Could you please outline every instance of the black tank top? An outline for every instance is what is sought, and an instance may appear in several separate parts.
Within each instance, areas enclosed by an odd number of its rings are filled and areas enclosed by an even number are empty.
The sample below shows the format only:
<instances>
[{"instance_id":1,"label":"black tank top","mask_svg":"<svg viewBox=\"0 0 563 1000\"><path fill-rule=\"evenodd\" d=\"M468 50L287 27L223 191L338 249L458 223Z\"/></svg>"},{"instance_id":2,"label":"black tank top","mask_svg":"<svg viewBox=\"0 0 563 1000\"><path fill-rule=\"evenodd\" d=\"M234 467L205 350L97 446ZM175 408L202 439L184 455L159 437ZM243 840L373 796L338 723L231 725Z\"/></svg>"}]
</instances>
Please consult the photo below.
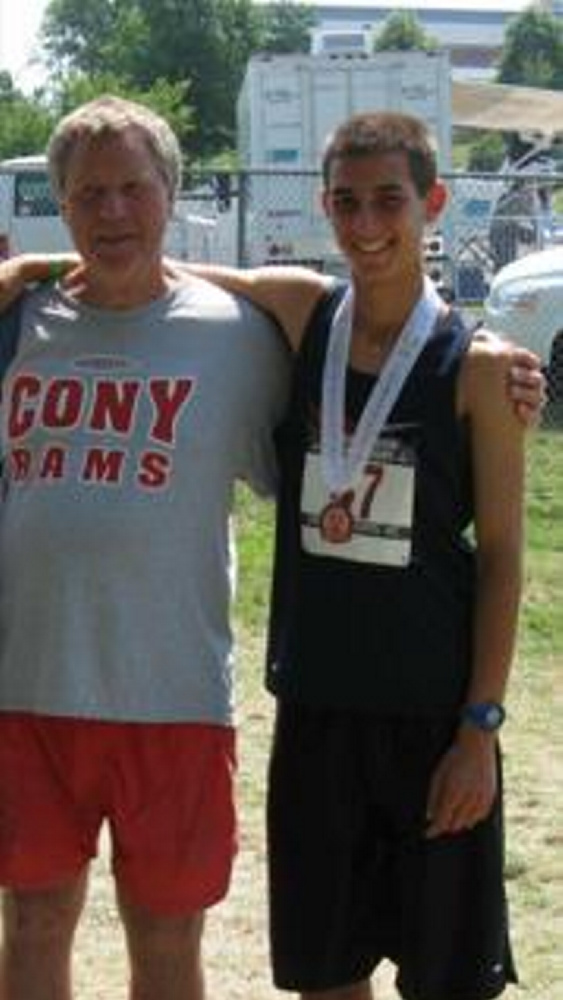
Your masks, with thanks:
<instances>
[{"instance_id":1,"label":"black tank top","mask_svg":"<svg viewBox=\"0 0 563 1000\"><path fill-rule=\"evenodd\" d=\"M468 425L455 412L456 380L471 337L458 314L450 312L440 321L411 372L380 436L380 448L406 458L413 495L408 559L400 566L313 553L304 549L303 530L310 520L303 497L305 467L318 448L322 375L330 321L343 292L340 287L320 302L309 324L295 362L291 396L287 416L277 435L281 477L276 534L275 562L267 660L267 687L276 695L319 707L363 709L383 715L395 714L429 716L451 714L463 700L471 664L471 632L474 584L474 551L468 535L473 517ZM355 426L376 376L348 370L346 394L346 421Z\"/></svg>"}]
</instances>

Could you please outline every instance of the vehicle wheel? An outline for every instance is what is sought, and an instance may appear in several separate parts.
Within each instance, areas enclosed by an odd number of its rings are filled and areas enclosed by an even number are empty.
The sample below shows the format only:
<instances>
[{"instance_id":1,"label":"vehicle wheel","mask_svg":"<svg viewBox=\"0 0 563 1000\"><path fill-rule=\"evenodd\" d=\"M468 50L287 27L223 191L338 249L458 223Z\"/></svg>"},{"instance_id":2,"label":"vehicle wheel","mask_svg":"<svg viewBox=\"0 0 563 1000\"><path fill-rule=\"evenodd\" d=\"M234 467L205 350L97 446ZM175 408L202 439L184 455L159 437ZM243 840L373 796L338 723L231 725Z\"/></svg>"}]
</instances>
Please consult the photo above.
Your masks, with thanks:
<instances>
[{"instance_id":1,"label":"vehicle wheel","mask_svg":"<svg viewBox=\"0 0 563 1000\"><path fill-rule=\"evenodd\" d=\"M547 372L547 393L549 402L563 404L563 330L555 337L552 347L550 360Z\"/></svg>"}]
</instances>

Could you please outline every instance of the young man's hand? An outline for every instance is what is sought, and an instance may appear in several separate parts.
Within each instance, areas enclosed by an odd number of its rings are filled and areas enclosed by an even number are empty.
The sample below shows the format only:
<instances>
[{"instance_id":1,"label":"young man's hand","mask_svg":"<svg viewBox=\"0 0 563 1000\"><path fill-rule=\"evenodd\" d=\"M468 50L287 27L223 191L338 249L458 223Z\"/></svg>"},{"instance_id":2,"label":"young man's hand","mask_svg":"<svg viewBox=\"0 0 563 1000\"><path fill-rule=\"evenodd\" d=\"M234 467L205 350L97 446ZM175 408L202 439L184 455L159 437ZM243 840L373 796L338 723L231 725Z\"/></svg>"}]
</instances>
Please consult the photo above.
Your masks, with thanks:
<instances>
[{"instance_id":1,"label":"young man's hand","mask_svg":"<svg viewBox=\"0 0 563 1000\"><path fill-rule=\"evenodd\" d=\"M495 739L493 735L470 731L460 735L439 761L432 778L427 803L427 824L426 837L432 838L448 834L456 834L472 828L488 815L497 793L497 778L495 758Z\"/></svg>"},{"instance_id":2,"label":"young man's hand","mask_svg":"<svg viewBox=\"0 0 563 1000\"><path fill-rule=\"evenodd\" d=\"M59 278L76 266L78 258L73 254L62 255L33 254L29 253L10 258L0 264L0 312L5 310L22 292L28 284Z\"/></svg>"}]
</instances>

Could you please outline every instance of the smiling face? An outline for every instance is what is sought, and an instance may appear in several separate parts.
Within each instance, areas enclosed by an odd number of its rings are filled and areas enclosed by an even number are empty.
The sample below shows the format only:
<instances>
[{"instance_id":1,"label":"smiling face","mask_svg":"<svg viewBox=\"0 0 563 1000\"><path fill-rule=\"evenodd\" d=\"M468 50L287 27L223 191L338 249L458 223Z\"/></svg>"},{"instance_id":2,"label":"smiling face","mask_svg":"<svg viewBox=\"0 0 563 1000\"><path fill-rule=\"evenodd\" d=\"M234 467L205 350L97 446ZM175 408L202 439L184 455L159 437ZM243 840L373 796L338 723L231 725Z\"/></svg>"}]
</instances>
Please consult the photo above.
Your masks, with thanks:
<instances>
[{"instance_id":1,"label":"smiling face","mask_svg":"<svg viewBox=\"0 0 563 1000\"><path fill-rule=\"evenodd\" d=\"M375 286L380 283L418 281L423 271L423 238L425 226L437 217L445 201L445 188L436 180L425 197L419 193L411 176L408 158L404 152L384 152L334 158L330 166L323 198L324 207L332 226L337 243L347 259L355 280Z\"/></svg>"},{"instance_id":2,"label":"smiling face","mask_svg":"<svg viewBox=\"0 0 563 1000\"><path fill-rule=\"evenodd\" d=\"M86 286L85 298L101 306L131 307L143 304L163 293L165 286L162 269L162 244L171 209L169 189L145 140L141 130L134 126L129 126L120 132L78 142L69 158L61 207L77 250L85 260Z\"/></svg>"}]
</instances>

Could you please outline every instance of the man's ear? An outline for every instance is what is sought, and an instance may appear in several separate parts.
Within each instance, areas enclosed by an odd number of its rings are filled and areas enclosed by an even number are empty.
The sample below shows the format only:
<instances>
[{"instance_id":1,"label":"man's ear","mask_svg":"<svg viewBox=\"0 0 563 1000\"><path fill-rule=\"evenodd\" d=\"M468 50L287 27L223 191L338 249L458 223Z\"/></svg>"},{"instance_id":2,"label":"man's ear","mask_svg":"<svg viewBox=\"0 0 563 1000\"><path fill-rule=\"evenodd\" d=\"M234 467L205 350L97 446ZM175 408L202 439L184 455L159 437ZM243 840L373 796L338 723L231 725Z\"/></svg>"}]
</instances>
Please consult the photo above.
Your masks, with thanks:
<instances>
[{"instance_id":1,"label":"man's ear","mask_svg":"<svg viewBox=\"0 0 563 1000\"><path fill-rule=\"evenodd\" d=\"M425 201L425 206L426 222L432 222L436 220L444 208L447 201L448 193L446 185L443 181L438 179L434 183L427 195Z\"/></svg>"}]
</instances>

